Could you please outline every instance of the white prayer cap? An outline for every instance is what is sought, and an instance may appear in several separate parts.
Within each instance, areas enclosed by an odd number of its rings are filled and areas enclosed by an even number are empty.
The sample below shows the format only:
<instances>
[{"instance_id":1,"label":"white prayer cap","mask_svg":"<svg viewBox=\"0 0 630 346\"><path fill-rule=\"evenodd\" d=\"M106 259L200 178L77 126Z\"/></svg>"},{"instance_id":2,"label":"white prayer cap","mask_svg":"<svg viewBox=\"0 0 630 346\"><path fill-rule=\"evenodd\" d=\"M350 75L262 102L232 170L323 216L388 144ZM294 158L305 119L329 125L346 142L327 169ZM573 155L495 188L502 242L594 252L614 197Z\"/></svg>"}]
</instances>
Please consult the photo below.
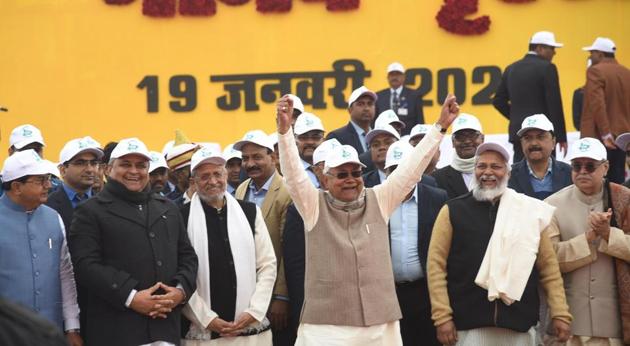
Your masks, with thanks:
<instances>
[{"instance_id":1,"label":"white prayer cap","mask_svg":"<svg viewBox=\"0 0 630 346\"><path fill-rule=\"evenodd\" d=\"M466 113L460 113L458 117L454 120L453 124L452 133L455 133L461 130L467 129L471 129L482 133L483 132L481 124L479 120L473 115Z\"/></svg>"},{"instance_id":2,"label":"white prayer cap","mask_svg":"<svg viewBox=\"0 0 630 346\"><path fill-rule=\"evenodd\" d=\"M351 107L354 102L358 100L361 96L367 95L373 98L374 101L376 101L378 97L377 97L376 93L375 93L364 86L361 86L352 92L348 101L348 107Z\"/></svg>"},{"instance_id":3,"label":"white prayer cap","mask_svg":"<svg viewBox=\"0 0 630 346\"><path fill-rule=\"evenodd\" d=\"M498 153L504 158L506 162L509 162L510 158L510 154L508 152L501 144L492 142L487 142L483 143L477 147L475 156L478 156L487 151L493 151Z\"/></svg>"},{"instance_id":4,"label":"white prayer cap","mask_svg":"<svg viewBox=\"0 0 630 346\"><path fill-rule=\"evenodd\" d=\"M431 125L423 124L416 124L411 130L410 132L409 139L412 139L417 136L422 135L426 135L430 130L432 126Z\"/></svg>"},{"instance_id":5,"label":"white prayer cap","mask_svg":"<svg viewBox=\"0 0 630 346\"><path fill-rule=\"evenodd\" d=\"M320 118L311 113L305 112L300 114L297 119L294 125L294 133L297 135L301 135L310 131L317 130L324 131L324 128Z\"/></svg>"},{"instance_id":6,"label":"white prayer cap","mask_svg":"<svg viewBox=\"0 0 630 346\"><path fill-rule=\"evenodd\" d=\"M341 146L341 143L337 139L333 138L323 142L314 150L313 155L313 164L317 164L326 160L326 158L330 151L337 147Z\"/></svg>"},{"instance_id":7,"label":"white prayer cap","mask_svg":"<svg viewBox=\"0 0 630 346\"><path fill-rule=\"evenodd\" d=\"M293 94L288 94L289 98L293 101L293 107L294 111L296 109L300 111L300 113L304 113L304 106L300 98L297 96Z\"/></svg>"},{"instance_id":8,"label":"white prayer cap","mask_svg":"<svg viewBox=\"0 0 630 346\"><path fill-rule=\"evenodd\" d=\"M384 168L386 169L392 166L399 165L406 157L413 148L407 141L399 141L392 144L388 149L386 156L385 164Z\"/></svg>"},{"instance_id":9,"label":"white prayer cap","mask_svg":"<svg viewBox=\"0 0 630 346\"><path fill-rule=\"evenodd\" d=\"M394 62L390 64L387 69L387 73L394 72L398 72L405 73L405 70L402 64L398 62Z\"/></svg>"},{"instance_id":10,"label":"white prayer cap","mask_svg":"<svg viewBox=\"0 0 630 346\"><path fill-rule=\"evenodd\" d=\"M529 43L532 44L540 44L554 47L559 48L563 46L563 44L555 41L555 37L554 33L547 31L539 31L541 32L536 32L531 38Z\"/></svg>"},{"instance_id":11,"label":"white prayer cap","mask_svg":"<svg viewBox=\"0 0 630 346\"><path fill-rule=\"evenodd\" d=\"M572 160L578 158L590 158L597 161L607 160L607 153L606 148L598 139L587 137L585 137L572 143L569 148L567 158L568 160Z\"/></svg>"},{"instance_id":12,"label":"white prayer cap","mask_svg":"<svg viewBox=\"0 0 630 346\"><path fill-rule=\"evenodd\" d=\"M394 137L398 140L400 139L400 135L396 129L392 126L388 124L385 124L380 127L373 129L367 133L366 138L365 136L366 142L369 145L373 139L377 136L382 134L386 134L390 135Z\"/></svg>"},{"instance_id":13,"label":"white prayer cap","mask_svg":"<svg viewBox=\"0 0 630 346\"><path fill-rule=\"evenodd\" d=\"M341 145L331 149L325 160L325 168L334 168L342 165L348 163L354 163L359 165L364 168L367 167L358 159L358 154L355 148L349 145Z\"/></svg>"},{"instance_id":14,"label":"white prayer cap","mask_svg":"<svg viewBox=\"0 0 630 346\"><path fill-rule=\"evenodd\" d=\"M23 151L17 152L5 159L2 171L2 177L4 182L9 182L28 175L38 175L51 174L56 176L60 175L58 170L55 164L47 160L42 159L34 150L29 149Z\"/></svg>"},{"instance_id":15,"label":"white prayer cap","mask_svg":"<svg viewBox=\"0 0 630 346\"><path fill-rule=\"evenodd\" d=\"M528 117L523 120L521 128L516 134L520 137L526 132L531 129L537 129L545 131L554 131L554 126L544 114L535 114Z\"/></svg>"},{"instance_id":16,"label":"white prayer cap","mask_svg":"<svg viewBox=\"0 0 630 346\"><path fill-rule=\"evenodd\" d=\"M9 141L10 145L19 150L25 146L34 143L38 143L44 146L45 144L40 130L36 127L32 125L28 124L24 124L19 126L12 130Z\"/></svg>"},{"instance_id":17,"label":"white prayer cap","mask_svg":"<svg viewBox=\"0 0 630 346\"><path fill-rule=\"evenodd\" d=\"M168 169L168 166L166 160L163 155L159 152L155 151L150 151L149 173L150 173L159 168L164 168Z\"/></svg>"},{"instance_id":18,"label":"white prayer cap","mask_svg":"<svg viewBox=\"0 0 630 346\"><path fill-rule=\"evenodd\" d=\"M616 140L616 144L620 149L624 151L628 150L627 148L630 143L630 132L626 132L618 136Z\"/></svg>"},{"instance_id":19,"label":"white prayer cap","mask_svg":"<svg viewBox=\"0 0 630 346\"><path fill-rule=\"evenodd\" d=\"M99 143L89 136L85 136L87 137L73 139L67 142L62 149L60 153L59 160L59 164L63 164L69 161L74 157L79 154L86 152L91 153L95 155L97 159L101 159L104 154L100 147L100 143Z\"/></svg>"},{"instance_id":20,"label":"white prayer cap","mask_svg":"<svg viewBox=\"0 0 630 346\"><path fill-rule=\"evenodd\" d=\"M392 110L390 109L384 111L377 116L375 123L375 128L380 126L380 125L396 123L400 124L403 128L407 125L406 124L400 120L396 113Z\"/></svg>"},{"instance_id":21,"label":"white prayer cap","mask_svg":"<svg viewBox=\"0 0 630 346\"><path fill-rule=\"evenodd\" d=\"M586 47L582 47L584 51L599 51L609 53L615 53L616 49L615 43L610 39L608 38L601 37L597 37L591 46Z\"/></svg>"},{"instance_id":22,"label":"white prayer cap","mask_svg":"<svg viewBox=\"0 0 630 346\"><path fill-rule=\"evenodd\" d=\"M147 160L151 159L149 151L144 143L137 138L127 138L120 141L116 146L112 152L110 157L110 161L114 159L120 158L127 155L134 154L144 156Z\"/></svg>"},{"instance_id":23,"label":"white prayer cap","mask_svg":"<svg viewBox=\"0 0 630 346\"><path fill-rule=\"evenodd\" d=\"M226 146L222 154L222 155L226 162L234 158L242 159L242 152L233 148L233 144L228 144L230 145Z\"/></svg>"},{"instance_id":24,"label":"white prayer cap","mask_svg":"<svg viewBox=\"0 0 630 346\"><path fill-rule=\"evenodd\" d=\"M162 153L163 156L166 157L168 153L173 147L175 142L174 140L170 140L163 146Z\"/></svg>"},{"instance_id":25,"label":"white prayer cap","mask_svg":"<svg viewBox=\"0 0 630 346\"><path fill-rule=\"evenodd\" d=\"M253 144L267 148L274 152L274 144L268 135L261 130L257 129L249 131L245 134L241 140L236 142L233 147L234 149L242 151L242 147L247 144Z\"/></svg>"},{"instance_id":26,"label":"white prayer cap","mask_svg":"<svg viewBox=\"0 0 630 346\"><path fill-rule=\"evenodd\" d=\"M191 160L191 173L200 165L206 163L210 163L221 166L225 165L226 160L224 159L220 150L216 150L216 148L202 146L202 147L193 154Z\"/></svg>"}]
</instances>

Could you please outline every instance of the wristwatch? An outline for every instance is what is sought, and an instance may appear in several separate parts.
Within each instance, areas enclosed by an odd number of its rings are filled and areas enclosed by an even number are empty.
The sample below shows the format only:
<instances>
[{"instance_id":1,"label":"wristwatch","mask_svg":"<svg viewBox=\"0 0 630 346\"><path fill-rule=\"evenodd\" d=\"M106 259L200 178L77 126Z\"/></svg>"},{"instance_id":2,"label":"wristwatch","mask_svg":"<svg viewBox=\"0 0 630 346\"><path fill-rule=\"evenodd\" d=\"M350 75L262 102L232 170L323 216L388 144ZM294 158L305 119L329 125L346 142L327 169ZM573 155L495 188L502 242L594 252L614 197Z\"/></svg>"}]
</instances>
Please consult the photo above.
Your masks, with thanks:
<instances>
[{"instance_id":1,"label":"wristwatch","mask_svg":"<svg viewBox=\"0 0 630 346\"><path fill-rule=\"evenodd\" d=\"M447 128L443 128L437 121L435 124L435 127L441 132L439 133L445 134L447 132Z\"/></svg>"}]
</instances>

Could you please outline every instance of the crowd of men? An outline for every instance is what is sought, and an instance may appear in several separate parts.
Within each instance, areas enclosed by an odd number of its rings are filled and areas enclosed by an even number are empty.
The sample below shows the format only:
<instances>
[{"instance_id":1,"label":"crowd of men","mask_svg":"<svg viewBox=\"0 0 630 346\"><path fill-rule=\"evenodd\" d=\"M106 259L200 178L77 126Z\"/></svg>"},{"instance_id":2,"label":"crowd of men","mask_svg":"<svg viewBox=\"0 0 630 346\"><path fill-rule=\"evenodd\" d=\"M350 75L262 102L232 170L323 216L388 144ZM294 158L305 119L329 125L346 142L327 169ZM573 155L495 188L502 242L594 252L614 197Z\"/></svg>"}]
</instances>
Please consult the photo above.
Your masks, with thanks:
<instances>
[{"instance_id":1,"label":"crowd of men","mask_svg":"<svg viewBox=\"0 0 630 346\"><path fill-rule=\"evenodd\" d=\"M299 98L286 94L277 102L275 135L253 129L223 150L214 143L192 143L180 130L162 152L150 151L138 137L102 145L89 136L67 141L56 163L44 159L45 142L40 129L26 123L11 132L9 154L3 165L0 210L0 302L28 323L0 326L0 344L38 344L44 329L51 343L64 333L68 345L304 345L630 345L630 179L622 186L626 158L630 156L630 96L630 71L616 62L614 42L600 37L588 48L592 65L588 68L581 117L582 138L568 146L556 67L550 62L559 45L550 31L533 34L526 57L507 68L495 97L495 107L510 120L509 131L515 158L499 143L486 142L482 124L475 115L460 112L455 96L447 96L435 124L424 124L421 101L415 91L404 86L404 67L394 62L386 69L390 88L376 93L363 86L354 90L348 100L348 125L327 133L319 116L306 112ZM454 151L450 164L436 170L440 144L449 128ZM555 159L565 154L571 165ZM30 334L22 331L29 326L37 330Z\"/></svg>"}]
</instances>

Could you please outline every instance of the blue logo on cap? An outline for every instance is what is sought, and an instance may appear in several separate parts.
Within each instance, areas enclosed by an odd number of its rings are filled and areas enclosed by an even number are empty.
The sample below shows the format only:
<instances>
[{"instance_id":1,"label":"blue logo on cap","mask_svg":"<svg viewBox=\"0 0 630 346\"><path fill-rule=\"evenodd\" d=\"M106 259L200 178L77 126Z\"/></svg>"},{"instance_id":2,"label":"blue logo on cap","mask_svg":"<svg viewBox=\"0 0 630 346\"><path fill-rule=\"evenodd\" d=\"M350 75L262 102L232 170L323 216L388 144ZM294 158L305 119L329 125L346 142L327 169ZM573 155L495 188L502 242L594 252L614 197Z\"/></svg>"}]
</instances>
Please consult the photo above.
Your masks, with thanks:
<instances>
[{"instance_id":1,"label":"blue logo on cap","mask_svg":"<svg viewBox=\"0 0 630 346\"><path fill-rule=\"evenodd\" d=\"M345 150L343 150L342 155L343 158L347 158L351 157L351 156L350 152L349 152Z\"/></svg>"},{"instance_id":2,"label":"blue logo on cap","mask_svg":"<svg viewBox=\"0 0 630 346\"><path fill-rule=\"evenodd\" d=\"M22 136L25 137L31 137L33 135L33 131L28 127L24 127L22 132Z\"/></svg>"},{"instance_id":3,"label":"blue logo on cap","mask_svg":"<svg viewBox=\"0 0 630 346\"><path fill-rule=\"evenodd\" d=\"M534 118L530 118L529 120L528 118L527 125L528 126L534 126L537 122L538 121Z\"/></svg>"},{"instance_id":4,"label":"blue logo on cap","mask_svg":"<svg viewBox=\"0 0 630 346\"><path fill-rule=\"evenodd\" d=\"M127 151L137 150L139 147L139 145L135 142L129 142Z\"/></svg>"},{"instance_id":5,"label":"blue logo on cap","mask_svg":"<svg viewBox=\"0 0 630 346\"><path fill-rule=\"evenodd\" d=\"M580 145L578 149L579 150L582 152L586 152L590 148L590 144L586 142L582 142L581 144L580 142Z\"/></svg>"},{"instance_id":6,"label":"blue logo on cap","mask_svg":"<svg viewBox=\"0 0 630 346\"><path fill-rule=\"evenodd\" d=\"M401 159L401 158L403 154L403 152L399 150L401 149L395 148L393 154L394 159L398 159L397 160Z\"/></svg>"}]
</instances>

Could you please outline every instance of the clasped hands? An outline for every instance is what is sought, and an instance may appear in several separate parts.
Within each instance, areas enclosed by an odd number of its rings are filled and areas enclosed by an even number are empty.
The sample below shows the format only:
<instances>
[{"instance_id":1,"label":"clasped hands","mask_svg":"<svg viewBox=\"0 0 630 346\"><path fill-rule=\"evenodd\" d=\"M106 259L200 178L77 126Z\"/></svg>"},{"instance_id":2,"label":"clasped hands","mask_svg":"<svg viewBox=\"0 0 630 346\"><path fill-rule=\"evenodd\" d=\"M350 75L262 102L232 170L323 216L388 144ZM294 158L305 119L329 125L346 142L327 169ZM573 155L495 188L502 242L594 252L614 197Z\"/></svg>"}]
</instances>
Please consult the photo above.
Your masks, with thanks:
<instances>
[{"instance_id":1,"label":"clasped hands","mask_svg":"<svg viewBox=\"0 0 630 346\"><path fill-rule=\"evenodd\" d=\"M158 281L154 286L137 292L134 297L129 307L142 315L146 315L152 318L167 318L167 316L173 309L184 301L185 297L184 292L180 288L169 286ZM165 294L154 294L161 289Z\"/></svg>"},{"instance_id":2,"label":"clasped hands","mask_svg":"<svg viewBox=\"0 0 630 346\"><path fill-rule=\"evenodd\" d=\"M610 222L612 215L612 209L609 208L606 212L591 212L588 217L588 223L590 228L587 232L587 241L594 241L598 236L608 241L609 236L610 232Z\"/></svg>"},{"instance_id":3,"label":"clasped hands","mask_svg":"<svg viewBox=\"0 0 630 346\"><path fill-rule=\"evenodd\" d=\"M247 312L243 312L235 322L229 322L224 320L218 317L214 318L209 324L206 329L219 334L223 337L231 337L240 335L243 329L255 321L254 317Z\"/></svg>"}]
</instances>

